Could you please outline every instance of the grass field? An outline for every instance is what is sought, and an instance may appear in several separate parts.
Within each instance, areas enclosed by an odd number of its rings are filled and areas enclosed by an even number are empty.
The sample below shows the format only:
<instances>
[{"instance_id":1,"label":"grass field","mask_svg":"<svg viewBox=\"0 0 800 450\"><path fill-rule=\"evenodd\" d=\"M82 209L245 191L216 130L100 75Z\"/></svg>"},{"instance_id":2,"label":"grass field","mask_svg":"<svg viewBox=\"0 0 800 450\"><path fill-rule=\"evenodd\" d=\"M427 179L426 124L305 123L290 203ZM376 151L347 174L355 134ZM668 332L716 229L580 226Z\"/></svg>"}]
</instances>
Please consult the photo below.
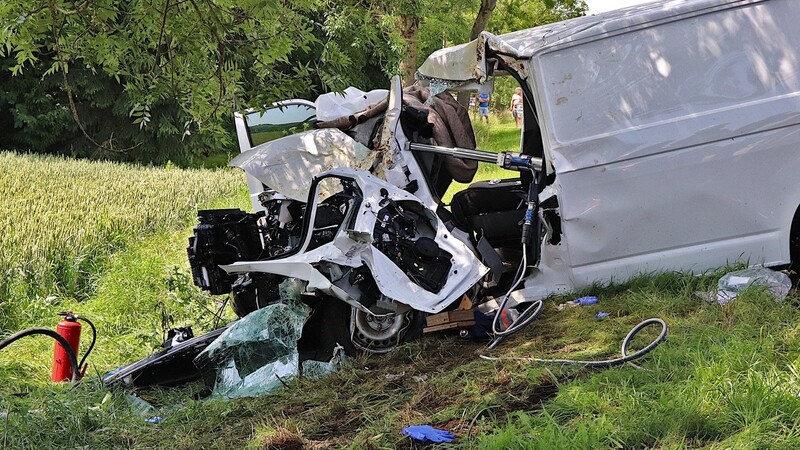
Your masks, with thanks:
<instances>
[{"instance_id":1,"label":"grass field","mask_svg":"<svg viewBox=\"0 0 800 450\"><path fill-rule=\"evenodd\" d=\"M697 276L666 274L644 276L620 285L594 287L574 295L598 295L598 305L559 311L554 307L572 296L548 298L542 318L490 354L504 360L494 363L479 359L485 345L446 335L428 336L384 356L355 358L341 371L321 380L288 380L288 387L265 397L224 402L196 400L197 384L169 390L150 390L137 393L160 408L141 417L130 408L124 391L104 389L98 381L101 373L150 353L159 343L163 327L193 324L203 331L218 302L192 287L184 251L195 206L246 207L248 201L241 172L161 169L0 154L0 180L7 195L0 202L5 222L0 242L6 250L0 257L6 275L1 293L3 334L24 326L55 326L55 312L68 306L96 322L101 335L86 378L76 385L48 383L52 342L44 338L18 342L0 353L0 448L141 448L145 449L250 448L342 448L365 449L426 448L400 435L404 426L426 423L455 432L458 442L435 447L503 449L648 448L800 448L800 300L795 293L779 304L763 291L751 290L725 306L704 302L694 292L711 290L720 273ZM509 358L522 357L598 359L617 356L621 339L635 323L656 315L670 324L669 340L637 364L606 370L541 365ZM495 151L516 149L519 136L511 124L494 122L478 146ZM481 179L502 178L503 174L481 168ZM643 333L633 345L641 348L655 333ZM159 424L146 423L145 418L157 415L165 420ZM594 319L597 311L611 313L605 320Z\"/></svg>"},{"instance_id":2,"label":"grass field","mask_svg":"<svg viewBox=\"0 0 800 450\"><path fill-rule=\"evenodd\" d=\"M55 308L88 298L93 294L95 277L101 273L109 255L131 243L155 232L185 227L191 222L192 212L207 199L233 195L242 190L241 175L230 171L213 171L154 168L72 160L54 157L27 156L0 152L0 192L5 193L0 200L0 222L3 231L0 235L0 274L0 331L6 332L42 318L36 313L43 308Z\"/></svg>"}]
</instances>

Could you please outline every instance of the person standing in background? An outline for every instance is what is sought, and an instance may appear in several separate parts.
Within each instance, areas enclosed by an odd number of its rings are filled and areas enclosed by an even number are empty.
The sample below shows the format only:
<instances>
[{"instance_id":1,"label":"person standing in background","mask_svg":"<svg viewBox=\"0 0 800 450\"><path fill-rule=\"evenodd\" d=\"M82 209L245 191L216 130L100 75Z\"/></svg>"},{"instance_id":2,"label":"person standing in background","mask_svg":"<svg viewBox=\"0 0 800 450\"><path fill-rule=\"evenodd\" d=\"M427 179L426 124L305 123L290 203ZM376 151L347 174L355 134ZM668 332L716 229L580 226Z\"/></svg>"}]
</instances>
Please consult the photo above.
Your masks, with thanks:
<instances>
[{"instance_id":1,"label":"person standing in background","mask_svg":"<svg viewBox=\"0 0 800 450\"><path fill-rule=\"evenodd\" d=\"M522 121L523 115L523 102L522 89L519 87L517 87L512 97L510 106L517 128L521 128Z\"/></svg>"},{"instance_id":2,"label":"person standing in background","mask_svg":"<svg viewBox=\"0 0 800 450\"><path fill-rule=\"evenodd\" d=\"M488 125L489 121L489 104L491 97L489 93L483 92L478 94L477 98L478 110L480 117L485 120Z\"/></svg>"}]
</instances>

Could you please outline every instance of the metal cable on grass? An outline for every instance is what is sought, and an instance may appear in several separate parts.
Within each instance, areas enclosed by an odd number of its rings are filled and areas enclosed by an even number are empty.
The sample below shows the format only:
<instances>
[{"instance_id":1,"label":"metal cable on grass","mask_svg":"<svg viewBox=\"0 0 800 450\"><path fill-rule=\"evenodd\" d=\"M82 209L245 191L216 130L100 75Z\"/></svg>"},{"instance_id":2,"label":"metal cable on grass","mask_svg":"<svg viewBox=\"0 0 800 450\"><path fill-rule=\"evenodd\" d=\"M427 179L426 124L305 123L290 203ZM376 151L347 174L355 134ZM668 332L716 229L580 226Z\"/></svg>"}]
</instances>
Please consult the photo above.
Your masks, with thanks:
<instances>
[{"instance_id":1,"label":"metal cable on grass","mask_svg":"<svg viewBox=\"0 0 800 450\"><path fill-rule=\"evenodd\" d=\"M480 358L490 361L499 361L510 360L536 362L546 364L579 365L590 367L611 367L627 363L641 357L650 352L663 342L667 336L668 328L667 324L661 319L657 318L651 318L645 320L634 326L622 341L621 350L622 357L608 360L590 361L563 359L547 359L519 357L507 357L499 358L480 355ZM661 325L661 331L658 336L653 341L643 348L629 355L628 348L634 336L647 327L658 324Z\"/></svg>"}]
</instances>

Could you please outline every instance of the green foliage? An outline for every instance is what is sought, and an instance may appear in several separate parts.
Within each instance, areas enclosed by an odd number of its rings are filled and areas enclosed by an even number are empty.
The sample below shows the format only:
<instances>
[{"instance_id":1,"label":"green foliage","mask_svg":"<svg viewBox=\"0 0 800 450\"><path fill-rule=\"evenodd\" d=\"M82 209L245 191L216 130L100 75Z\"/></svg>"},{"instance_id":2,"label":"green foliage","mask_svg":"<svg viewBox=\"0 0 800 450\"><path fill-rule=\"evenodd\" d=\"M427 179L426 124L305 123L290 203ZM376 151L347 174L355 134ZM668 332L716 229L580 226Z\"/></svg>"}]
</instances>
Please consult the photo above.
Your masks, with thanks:
<instances>
[{"instance_id":1,"label":"green foliage","mask_svg":"<svg viewBox=\"0 0 800 450\"><path fill-rule=\"evenodd\" d=\"M53 0L45 3L30 0L0 4L0 122L15 131L2 142L8 148L127 160L164 161L168 159L185 164L213 149L232 150L230 119L232 110L294 97L309 97L315 92L341 89L353 83L370 89L398 57L386 44L382 29L375 30L369 14L321 0L307 0L290 2L206 0L139 2Z\"/></svg>"},{"instance_id":2,"label":"green foliage","mask_svg":"<svg viewBox=\"0 0 800 450\"><path fill-rule=\"evenodd\" d=\"M270 0L159 0L152 2L120 2L112 0L49 0L21 0L0 4L0 123L7 132L0 141L3 148L128 161L176 162L182 165L192 164L210 153L235 151L230 118L232 110L294 97L311 98L318 94L354 85L364 89L387 86L387 75L397 73L399 64L412 45L399 27L401 16L419 20L419 31L411 37L418 45L418 59L441 47L466 41L480 2L416 0L370 2L317 0L282 2ZM488 31L500 33L581 15L586 8L582 1L507 0L499 2Z\"/></svg>"},{"instance_id":3,"label":"green foliage","mask_svg":"<svg viewBox=\"0 0 800 450\"><path fill-rule=\"evenodd\" d=\"M548 0L499 0L485 31L498 35L584 15L588 8L583 0L552 1ZM480 0L470 0L461 2L435 2L435 6L431 6L431 14L425 14L419 30L420 56L424 58L438 49L462 43L468 40L472 25L480 5Z\"/></svg>"},{"instance_id":4,"label":"green foliage","mask_svg":"<svg viewBox=\"0 0 800 450\"><path fill-rule=\"evenodd\" d=\"M501 34L523 29L539 26L584 15L588 8L584 0L508 0L499 1L490 22L487 30L496 34Z\"/></svg>"},{"instance_id":5,"label":"green foliage","mask_svg":"<svg viewBox=\"0 0 800 450\"><path fill-rule=\"evenodd\" d=\"M174 100L166 99L146 107L139 104L129 107L130 98L122 86L110 77L81 68L72 69L67 76L74 95L75 105L82 125L93 138L109 137L98 146L90 143L82 134L74 120L60 78L53 76L44 76L40 66L34 66L22 74L14 75L7 71L0 71L0 122L7 131L2 140L5 147L10 149L54 153L70 156L110 159L129 161L141 160L162 163L172 159L184 165L189 164L212 148L228 148L232 143L231 134L192 133L186 135L183 125L192 119L180 109ZM10 62L9 57L0 61Z\"/></svg>"},{"instance_id":6,"label":"green foliage","mask_svg":"<svg viewBox=\"0 0 800 450\"><path fill-rule=\"evenodd\" d=\"M214 299L211 295L197 288L194 284L191 271L186 261L182 257L180 263L167 268L166 274L162 279L164 286L160 294L166 290L165 303L174 305L179 314L166 314L167 319L162 327L163 331L183 325L182 320L192 324L197 331L214 329L218 308L218 299ZM179 239L179 243L183 244L183 239Z\"/></svg>"},{"instance_id":7,"label":"green foliage","mask_svg":"<svg viewBox=\"0 0 800 450\"><path fill-rule=\"evenodd\" d=\"M480 2L479 0L462 1L447 5L447 10L439 14L426 15L421 23L418 35L420 46L420 63L431 53L439 49L463 43L468 40L472 24L478 11Z\"/></svg>"},{"instance_id":8,"label":"green foliage","mask_svg":"<svg viewBox=\"0 0 800 450\"><path fill-rule=\"evenodd\" d=\"M324 49L319 43L311 53L321 52L323 58L319 61L313 62L318 69L328 65L325 78L321 80L321 90L326 92L350 84L364 90L388 87L388 76L396 73L398 61L404 48L404 43L397 32L395 21L382 7L378 1L366 5L362 2L352 1L328 1L312 15L313 20L321 25L318 33L320 42L325 42Z\"/></svg>"}]
</instances>

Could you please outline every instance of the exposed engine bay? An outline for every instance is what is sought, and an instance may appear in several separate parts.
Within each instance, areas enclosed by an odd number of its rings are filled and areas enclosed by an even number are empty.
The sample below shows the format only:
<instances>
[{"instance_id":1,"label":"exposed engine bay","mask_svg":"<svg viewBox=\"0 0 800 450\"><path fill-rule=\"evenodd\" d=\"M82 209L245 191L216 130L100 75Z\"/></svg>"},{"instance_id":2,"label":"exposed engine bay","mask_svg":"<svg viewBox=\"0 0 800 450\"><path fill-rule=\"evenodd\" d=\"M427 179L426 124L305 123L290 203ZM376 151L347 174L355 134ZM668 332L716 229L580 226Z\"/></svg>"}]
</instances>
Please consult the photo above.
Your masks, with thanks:
<instances>
[{"instance_id":1,"label":"exposed engine bay","mask_svg":"<svg viewBox=\"0 0 800 450\"><path fill-rule=\"evenodd\" d=\"M464 294L462 286L473 287L487 271L467 245L452 236L439 217L410 194L366 173L349 169L337 169L323 174L312 183L309 198L318 201L310 208L293 200L265 196L265 210L253 215L236 210L202 211L188 250L196 284L212 293L219 294L232 293L234 311L243 315L280 300L277 287L287 276L309 281L309 292L328 301L342 300L352 307L349 331L354 348L374 352L387 351L400 342L412 323L419 322L420 312L437 313Z\"/></svg>"},{"instance_id":2,"label":"exposed engine bay","mask_svg":"<svg viewBox=\"0 0 800 450\"><path fill-rule=\"evenodd\" d=\"M313 309L299 344L301 353L321 361L329 359L335 345L340 345L349 353L364 351L380 354L421 333L427 315L452 310L465 301L471 305L508 287L522 256L519 249L522 219L525 212L525 193L518 180L453 199L453 214L442 207L438 197L452 180L470 181L478 163L449 156L417 156L399 143L404 141L436 144L449 138L448 145L476 146L467 113L447 92L436 97L430 110L426 106L430 93L415 87L410 93L392 96L346 119L313 124L316 129L265 142L237 156L230 164L242 168L249 175L256 213L235 210L201 210L187 250L195 284L213 294L230 294L234 311L240 317L281 300L278 285L290 277L307 282L301 299Z\"/></svg>"}]
</instances>

